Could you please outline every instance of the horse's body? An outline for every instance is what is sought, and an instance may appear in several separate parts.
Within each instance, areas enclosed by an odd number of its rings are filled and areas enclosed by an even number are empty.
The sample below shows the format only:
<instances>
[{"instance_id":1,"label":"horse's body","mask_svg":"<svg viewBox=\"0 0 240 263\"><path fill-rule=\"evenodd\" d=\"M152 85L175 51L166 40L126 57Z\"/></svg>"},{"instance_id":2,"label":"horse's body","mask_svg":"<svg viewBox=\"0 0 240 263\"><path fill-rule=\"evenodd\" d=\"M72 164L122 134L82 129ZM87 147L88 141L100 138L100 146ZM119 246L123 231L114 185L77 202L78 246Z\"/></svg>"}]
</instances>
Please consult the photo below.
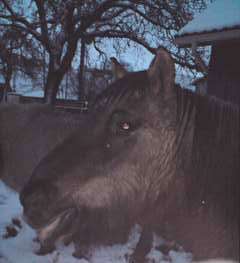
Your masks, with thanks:
<instances>
[{"instance_id":1,"label":"horse's body","mask_svg":"<svg viewBox=\"0 0 240 263\"><path fill-rule=\"evenodd\" d=\"M58 238L64 236L75 242L78 256L83 256L87 251L90 244L98 242L113 242L119 238L123 239L131 225L137 222L143 226L143 233L133 257L137 262L141 262L151 246L152 232L156 231L170 240L175 240L184 246L186 250L192 251L196 258L226 258L239 260L239 108L215 99L199 96L174 86L174 66L172 60L166 51L161 49L148 70L142 72L130 73L113 83L104 93L99 96L92 111L78 129L41 159L28 182L21 193L21 201L24 207L25 216L30 224L38 230L43 253L50 251Z\"/></svg>"},{"instance_id":2,"label":"horse's body","mask_svg":"<svg viewBox=\"0 0 240 263\"><path fill-rule=\"evenodd\" d=\"M7 184L19 192L29 179L33 171L41 160L53 149L59 144L60 144L77 129L81 129L82 124L84 121L85 115L79 116L79 114L71 114L66 112L54 111L49 107L41 104L1 104L0 109L0 156L3 156L0 160L0 178L4 180Z\"/></svg>"}]
</instances>

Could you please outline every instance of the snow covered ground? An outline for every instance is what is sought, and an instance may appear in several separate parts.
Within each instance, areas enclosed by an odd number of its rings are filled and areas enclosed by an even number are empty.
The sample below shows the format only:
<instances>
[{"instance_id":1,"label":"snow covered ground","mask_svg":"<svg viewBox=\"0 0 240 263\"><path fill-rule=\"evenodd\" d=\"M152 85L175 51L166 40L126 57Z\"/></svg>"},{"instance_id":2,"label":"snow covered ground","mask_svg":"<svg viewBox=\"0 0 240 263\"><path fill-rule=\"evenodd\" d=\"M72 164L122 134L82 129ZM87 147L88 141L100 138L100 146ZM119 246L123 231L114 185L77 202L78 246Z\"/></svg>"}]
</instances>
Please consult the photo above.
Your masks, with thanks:
<instances>
[{"instance_id":1,"label":"snow covered ground","mask_svg":"<svg viewBox=\"0 0 240 263\"><path fill-rule=\"evenodd\" d=\"M72 253L74 249L72 244L66 247L61 244L57 244L57 250L50 254L45 256L39 256L33 253L38 248L38 244L32 240L36 237L36 232L23 222L22 217L22 208L19 201L18 194L9 188L0 180L0 263L81 263L128 263L128 257L133 251L139 238L141 231L140 226L135 226L132 230L127 243L123 245L119 245L96 247L91 248L91 257L89 261L72 257ZM149 263L191 263L191 254L183 251L179 252L172 250L166 255L160 252L157 248L165 242L159 237L155 236L152 249L148 255ZM9 226L14 225L12 221L15 217L21 220L21 226L19 227L15 224L14 228L18 230L18 234L14 237L10 237L6 238L6 227Z\"/></svg>"}]
</instances>

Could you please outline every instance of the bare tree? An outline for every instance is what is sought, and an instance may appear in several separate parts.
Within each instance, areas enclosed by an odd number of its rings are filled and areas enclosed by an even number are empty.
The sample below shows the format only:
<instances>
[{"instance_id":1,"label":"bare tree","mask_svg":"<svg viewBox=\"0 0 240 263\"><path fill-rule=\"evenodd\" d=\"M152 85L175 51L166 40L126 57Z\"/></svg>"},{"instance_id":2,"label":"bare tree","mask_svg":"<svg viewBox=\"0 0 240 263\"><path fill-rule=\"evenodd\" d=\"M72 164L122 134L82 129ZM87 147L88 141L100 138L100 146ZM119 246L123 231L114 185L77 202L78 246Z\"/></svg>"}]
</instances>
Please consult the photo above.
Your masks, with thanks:
<instances>
[{"instance_id":1,"label":"bare tree","mask_svg":"<svg viewBox=\"0 0 240 263\"><path fill-rule=\"evenodd\" d=\"M33 42L27 38L25 34L18 30L9 28L6 30L1 32L0 37L0 72L3 77L4 81L4 85L7 92L12 90L11 84L11 80L14 72L18 71L31 78L35 78L38 69L39 69L41 62L37 56L36 52L33 52L37 49L33 47Z\"/></svg>"},{"instance_id":2,"label":"bare tree","mask_svg":"<svg viewBox=\"0 0 240 263\"><path fill-rule=\"evenodd\" d=\"M40 0L24 1L25 5L19 1L13 1L16 3L11 5L11 0L0 0L0 4L4 11L0 13L1 26L14 28L31 35L44 47L48 54L48 71L45 89L45 101L50 104L54 103L58 89L64 75L70 67L77 48L79 39L85 39L84 43L88 44L92 43L99 52L102 52L100 46L102 39L111 38L132 41L143 46L152 53L156 53L156 49L160 44L170 48L173 54L175 61L181 65L186 66L192 69L196 69L196 67L190 53L178 50L173 43L173 36L191 17L193 10L203 8L206 0L174 0L170 1L162 0L89 0ZM25 8L27 3L30 8Z\"/></svg>"}]
</instances>

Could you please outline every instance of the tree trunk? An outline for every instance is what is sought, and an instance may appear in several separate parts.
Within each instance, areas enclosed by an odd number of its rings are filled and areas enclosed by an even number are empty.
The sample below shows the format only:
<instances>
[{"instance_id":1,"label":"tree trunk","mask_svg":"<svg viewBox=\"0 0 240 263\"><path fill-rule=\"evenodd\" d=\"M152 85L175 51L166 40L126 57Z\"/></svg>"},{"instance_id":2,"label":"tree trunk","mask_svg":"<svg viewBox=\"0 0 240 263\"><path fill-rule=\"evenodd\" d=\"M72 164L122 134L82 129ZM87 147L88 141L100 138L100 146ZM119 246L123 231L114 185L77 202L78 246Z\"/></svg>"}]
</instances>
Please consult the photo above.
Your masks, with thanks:
<instances>
[{"instance_id":1,"label":"tree trunk","mask_svg":"<svg viewBox=\"0 0 240 263\"><path fill-rule=\"evenodd\" d=\"M80 61L79 70L78 79L79 81L78 86L79 84L78 91L78 98L79 100L83 100L85 96L84 81L84 73L85 57L85 40L86 39L82 38L81 43L81 48Z\"/></svg>"},{"instance_id":2,"label":"tree trunk","mask_svg":"<svg viewBox=\"0 0 240 263\"><path fill-rule=\"evenodd\" d=\"M71 65L77 46L78 39L76 38L72 38L68 43L68 48L64 56L62 57L62 49L60 53L56 54L49 54L49 65L48 70L47 79L44 92L44 102L47 104L54 105L56 101L56 96L60 85L63 78L65 74L69 69ZM62 58L62 59L58 59L58 58Z\"/></svg>"},{"instance_id":3,"label":"tree trunk","mask_svg":"<svg viewBox=\"0 0 240 263\"><path fill-rule=\"evenodd\" d=\"M63 78L64 74L64 73L59 72L59 70L49 70L45 87L44 101L45 103L50 105L54 105L56 101L57 91L58 93L59 86Z\"/></svg>"},{"instance_id":4,"label":"tree trunk","mask_svg":"<svg viewBox=\"0 0 240 263\"><path fill-rule=\"evenodd\" d=\"M43 87L45 87L46 83L46 51L44 48L43 55Z\"/></svg>"},{"instance_id":5,"label":"tree trunk","mask_svg":"<svg viewBox=\"0 0 240 263\"><path fill-rule=\"evenodd\" d=\"M13 72L12 66L11 65L7 65L7 67L5 79L5 88L6 92L10 92L12 91L11 84L11 80Z\"/></svg>"}]
</instances>

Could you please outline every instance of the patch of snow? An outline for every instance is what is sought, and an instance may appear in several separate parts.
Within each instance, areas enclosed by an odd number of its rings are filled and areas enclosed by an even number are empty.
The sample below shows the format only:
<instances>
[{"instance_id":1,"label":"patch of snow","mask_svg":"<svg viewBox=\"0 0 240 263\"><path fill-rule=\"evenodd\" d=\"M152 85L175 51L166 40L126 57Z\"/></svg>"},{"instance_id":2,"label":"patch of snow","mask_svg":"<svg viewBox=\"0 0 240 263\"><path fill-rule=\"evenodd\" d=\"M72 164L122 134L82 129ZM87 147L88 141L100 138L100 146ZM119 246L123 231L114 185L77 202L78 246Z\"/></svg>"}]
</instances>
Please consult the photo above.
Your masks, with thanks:
<instances>
[{"instance_id":1,"label":"patch of snow","mask_svg":"<svg viewBox=\"0 0 240 263\"><path fill-rule=\"evenodd\" d=\"M44 91L41 89L33 89L29 90L26 90L22 92L21 91L21 95L25 97L42 98L44 97ZM74 100L78 100L78 97L73 95L69 96L68 95L68 99ZM60 99L65 99L64 95L62 94L57 94L57 98Z\"/></svg>"},{"instance_id":2,"label":"patch of snow","mask_svg":"<svg viewBox=\"0 0 240 263\"><path fill-rule=\"evenodd\" d=\"M0 180L0 204L1 208L0 221L0 234L2 234L2 227L4 227L4 222L6 222L10 219L9 218L15 217L19 215L19 213L22 213L22 207L18 200L18 195L15 191L11 190L8 186L7 188L4 183Z\"/></svg>"},{"instance_id":3,"label":"patch of snow","mask_svg":"<svg viewBox=\"0 0 240 263\"><path fill-rule=\"evenodd\" d=\"M35 90L33 90L25 92L22 94L24 97L28 97L43 98L44 96L44 91L39 89Z\"/></svg>"},{"instance_id":4,"label":"patch of snow","mask_svg":"<svg viewBox=\"0 0 240 263\"><path fill-rule=\"evenodd\" d=\"M192 256L190 253L183 252L181 251L182 252L172 251L172 249L169 253L169 256L171 260L171 262L180 263L182 263L191 262Z\"/></svg>"},{"instance_id":5,"label":"patch of snow","mask_svg":"<svg viewBox=\"0 0 240 263\"><path fill-rule=\"evenodd\" d=\"M207 260L199 262L195 262L195 261L191 263L237 263L239 262L230 260L218 259L210 259L212 260Z\"/></svg>"},{"instance_id":6,"label":"patch of snow","mask_svg":"<svg viewBox=\"0 0 240 263\"><path fill-rule=\"evenodd\" d=\"M194 33L207 32L215 30L220 30L228 28L240 27L240 0L217 0L208 5L208 6L203 12L199 14L191 21L179 31L178 35L181 35Z\"/></svg>"},{"instance_id":7,"label":"patch of snow","mask_svg":"<svg viewBox=\"0 0 240 263\"><path fill-rule=\"evenodd\" d=\"M31 263L79 263L127 263L129 257L133 252L139 239L141 232L141 228L136 225L132 230L129 236L127 243L122 245L118 244L108 246L92 247L89 261L84 259L79 260L73 257L72 254L74 250L73 243L68 246L63 246L61 243L57 244L57 248L53 253L43 256L39 256L33 253L38 247L37 243L32 240L36 237L36 232L26 224L24 222L22 218L22 208L20 204L18 194L9 188L0 180L0 212L1 210L0 219L0 263L14 263L18 262ZM170 251L167 259L156 247L164 243L163 239L156 235L154 235L154 240L152 249L147 256L149 263L191 263L191 253ZM12 218L19 218L21 221L22 228L20 228L17 236L9 238L4 238L5 228L12 222Z\"/></svg>"}]
</instances>

